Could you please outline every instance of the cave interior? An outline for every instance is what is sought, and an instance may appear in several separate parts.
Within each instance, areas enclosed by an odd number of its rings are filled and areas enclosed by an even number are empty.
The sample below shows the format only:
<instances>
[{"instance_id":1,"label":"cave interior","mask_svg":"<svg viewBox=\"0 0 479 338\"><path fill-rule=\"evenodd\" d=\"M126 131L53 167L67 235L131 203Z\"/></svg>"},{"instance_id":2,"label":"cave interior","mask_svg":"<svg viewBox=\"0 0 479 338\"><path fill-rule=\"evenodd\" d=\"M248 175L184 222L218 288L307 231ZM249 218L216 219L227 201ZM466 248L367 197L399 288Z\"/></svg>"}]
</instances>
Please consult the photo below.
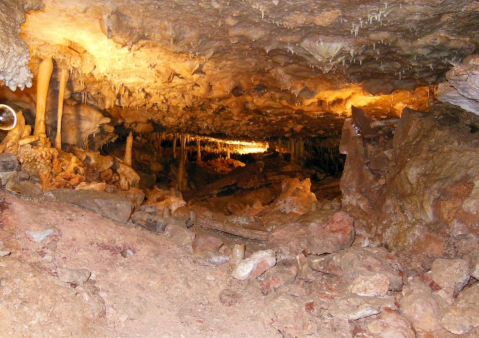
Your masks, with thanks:
<instances>
[{"instance_id":1,"label":"cave interior","mask_svg":"<svg viewBox=\"0 0 479 338\"><path fill-rule=\"evenodd\" d=\"M229 0L0 0L0 306L1 337L265 337L428 338L479 337L479 76L479 2L475 0Z\"/></svg>"}]
</instances>

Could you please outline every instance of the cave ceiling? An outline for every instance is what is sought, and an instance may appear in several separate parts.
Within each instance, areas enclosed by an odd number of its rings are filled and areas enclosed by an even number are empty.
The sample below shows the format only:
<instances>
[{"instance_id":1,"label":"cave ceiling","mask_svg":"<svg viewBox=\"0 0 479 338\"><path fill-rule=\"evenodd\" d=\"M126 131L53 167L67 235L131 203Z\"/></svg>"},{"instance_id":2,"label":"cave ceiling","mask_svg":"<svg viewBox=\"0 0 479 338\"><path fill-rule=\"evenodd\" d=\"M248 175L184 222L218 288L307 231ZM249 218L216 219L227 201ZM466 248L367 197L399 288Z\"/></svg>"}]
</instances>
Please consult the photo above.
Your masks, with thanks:
<instances>
[{"instance_id":1,"label":"cave ceiling","mask_svg":"<svg viewBox=\"0 0 479 338\"><path fill-rule=\"evenodd\" d=\"M70 69L70 96L107 111L115 111L120 107L169 131L202 134L214 134L261 139L272 137L301 137L337 134L352 105L370 107L382 105L377 114L386 117L396 116L406 105L423 110L431 91L430 86L444 80L444 74L453 66L475 51L479 35L479 2L468 0L391 0L387 1L265 0L226 1L222 0L136 0L43 0L43 9L28 12L21 36L29 47L32 60L30 66L34 75L38 60L53 55L56 67Z\"/></svg>"}]
</instances>

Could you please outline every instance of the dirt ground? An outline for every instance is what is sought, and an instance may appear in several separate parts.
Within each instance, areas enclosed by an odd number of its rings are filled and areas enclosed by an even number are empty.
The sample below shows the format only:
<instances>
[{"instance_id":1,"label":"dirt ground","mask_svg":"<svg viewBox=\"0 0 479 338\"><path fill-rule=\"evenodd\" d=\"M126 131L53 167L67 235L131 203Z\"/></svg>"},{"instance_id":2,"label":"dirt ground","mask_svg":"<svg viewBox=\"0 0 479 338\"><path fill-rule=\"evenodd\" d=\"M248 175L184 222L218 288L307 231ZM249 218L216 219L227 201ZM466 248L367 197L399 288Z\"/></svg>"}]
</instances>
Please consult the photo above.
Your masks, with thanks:
<instances>
[{"instance_id":1,"label":"dirt ground","mask_svg":"<svg viewBox=\"0 0 479 338\"><path fill-rule=\"evenodd\" d=\"M217 267L202 266L194 263L191 254L187 249L178 247L163 236L131 225L120 224L93 213L54 200L26 201L1 191L1 202L0 249L12 253L0 258L0 337L176 337L180 338L197 337L284 337L272 324L279 316L252 283L236 281L230 276L231 268L228 263ZM92 275L86 284L76 285L76 281L62 282L59 277L61 269L79 270L84 269ZM226 288L231 290L233 302L220 303L220 294Z\"/></svg>"}]
</instances>

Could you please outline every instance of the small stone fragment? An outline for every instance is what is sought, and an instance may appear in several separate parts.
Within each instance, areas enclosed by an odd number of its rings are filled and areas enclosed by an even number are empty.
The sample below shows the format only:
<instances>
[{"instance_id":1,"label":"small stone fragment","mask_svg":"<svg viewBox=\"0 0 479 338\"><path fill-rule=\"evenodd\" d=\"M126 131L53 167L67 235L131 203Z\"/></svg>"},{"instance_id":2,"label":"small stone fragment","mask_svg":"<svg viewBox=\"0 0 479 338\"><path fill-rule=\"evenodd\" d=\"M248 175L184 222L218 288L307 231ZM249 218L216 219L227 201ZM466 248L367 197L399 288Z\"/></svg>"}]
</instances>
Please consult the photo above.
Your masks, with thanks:
<instances>
[{"instance_id":1,"label":"small stone fragment","mask_svg":"<svg viewBox=\"0 0 479 338\"><path fill-rule=\"evenodd\" d=\"M273 250L266 250L262 251L259 251L255 253L248 258L240 262L231 275L235 278L241 280L252 279L256 278L272 267L276 264L276 259Z\"/></svg>"},{"instance_id":2,"label":"small stone fragment","mask_svg":"<svg viewBox=\"0 0 479 338\"><path fill-rule=\"evenodd\" d=\"M166 228L164 234L171 240L176 244L181 247L186 246L192 243L195 238L195 234L189 230L176 225L170 224L166 226Z\"/></svg>"},{"instance_id":3,"label":"small stone fragment","mask_svg":"<svg viewBox=\"0 0 479 338\"><path fill-rule=\"evenodd\" d=\"M11 253L10 251L6 250L0 250L0 257L4 257L10 255Z\"/></svg>"},{"instance_id":4,"label":"small stone fragment","mask_svg":"<svg viewBox=\"0 0 479 338\"><path fill-rule=\"evenodd\" d=\"M40 232L26 231L27 236L32 240L37 243L43 242L47 238L55 233L55 230L53 229L49 229Z\"/></svg>"},{"instance_id":5,"label":"small stone fragment","mask_svg":"<svg viewBox=\"0 0 479 338\"><path fill-rule=\"evenodd\" d=\"M193 261L197 264L205 266L210 266L212 267L221 265L230 261L230 257L229 255L225 255L217 252L201 252L193 255Z\"/></svg>"},{"instance_id":6,"label":"small stone fragment","mask_svg":"<svg viewBox=\"0 0 479 338\"><path fill-rule=\"evenodd\" d=\"M75 269L58 268L57 270L57 274L60 281L71 284L77 285L81 285L88 281L88 278L89 280L91 274L88 270L84 269L80 269L74 270Z\"/></svg>"},{"instance_id":7,"label":"small stone fragment","mask_svg":"<svg viewBox=\"0 0 479 338\"><path fill-rule=\"evenodd\" d=\"M209 235L200 235L195 237L195 239L192 244L193 251L196 253L207 252L217 252L222 245L223 245L223 241L217 237Z\"/></svg>"}]
</instances>

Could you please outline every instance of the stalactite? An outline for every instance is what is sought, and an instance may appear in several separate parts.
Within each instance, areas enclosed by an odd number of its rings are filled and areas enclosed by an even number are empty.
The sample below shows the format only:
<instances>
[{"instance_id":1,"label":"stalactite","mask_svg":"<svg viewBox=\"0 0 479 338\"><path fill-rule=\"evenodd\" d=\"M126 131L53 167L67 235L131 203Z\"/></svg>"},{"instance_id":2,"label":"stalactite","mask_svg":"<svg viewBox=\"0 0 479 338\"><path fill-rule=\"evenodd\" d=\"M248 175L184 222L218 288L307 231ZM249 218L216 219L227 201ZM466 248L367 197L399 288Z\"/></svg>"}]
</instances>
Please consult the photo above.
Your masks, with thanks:
<instances>
[{"instance_id":1,"label":"stalactite","mask_svg":"<svg viewBox=\"0 0 479 338\"><path fill-rule=\"evenodd\" d=\"M34 136L46 137L45 113L46 111L46 101L48 93L49 85L53 69L53 61L51 57L42 60L39 66L37 84L37 95L36 112L35 125Z\"/></svg>"},{"instance_id":2,"label":"stalactite","mask_svg":"<svg viewBox=\"0 0 479 338\"><path fill-rule=\"evenodd\" d=\"M69 75L69 71L63 67L61 71L60 82L59 94L58 101L57 124L57 132L55 140L55 148L60 149L61 149L62 137L61 138L62 126L63 106L64 96L66 84L68 80Z\"/></svg>"},{"instance_id":3,"label":"stalactite","mask_svg":"<svg viewBox=\"0 0 479 338\"><path fill-rule=\"evenodd\" d=\"M231 149L227 148L227 153L226 158L229 159L230 159L230 150Z\"/></svg>"},{"instance_id":4,"label":"stalactite","mask_svg":"<svg viewBox=\"0 0 479 338\"><path fill-rule=\"evenodd\" d=\"M127 138L126 142L125 155L124 159L124 163L130 166L132 166L132 156L133 138L133 134L134 133L130 132Z\"/></svg>"},{"instance_id":5,"label":"stalactite","mask_svg":"<svg viewBox=\"0 0 479 338\"><path fill-rule=\"evenodd\" d=\"M280 137L278 140L278 151L281 156L282 154L282 140Z\"/></svg>"},{"instance_id":6,"label":"stalactite","mask_svg":"<svg viewBox=\"0 0 479 338\"><path fill-rule=\"evenodd\" d=\"M201 159L201 139L199 138L196 139L197 151L197 161L199 164L202 160Z\"/></svg>"}]
</instances>

